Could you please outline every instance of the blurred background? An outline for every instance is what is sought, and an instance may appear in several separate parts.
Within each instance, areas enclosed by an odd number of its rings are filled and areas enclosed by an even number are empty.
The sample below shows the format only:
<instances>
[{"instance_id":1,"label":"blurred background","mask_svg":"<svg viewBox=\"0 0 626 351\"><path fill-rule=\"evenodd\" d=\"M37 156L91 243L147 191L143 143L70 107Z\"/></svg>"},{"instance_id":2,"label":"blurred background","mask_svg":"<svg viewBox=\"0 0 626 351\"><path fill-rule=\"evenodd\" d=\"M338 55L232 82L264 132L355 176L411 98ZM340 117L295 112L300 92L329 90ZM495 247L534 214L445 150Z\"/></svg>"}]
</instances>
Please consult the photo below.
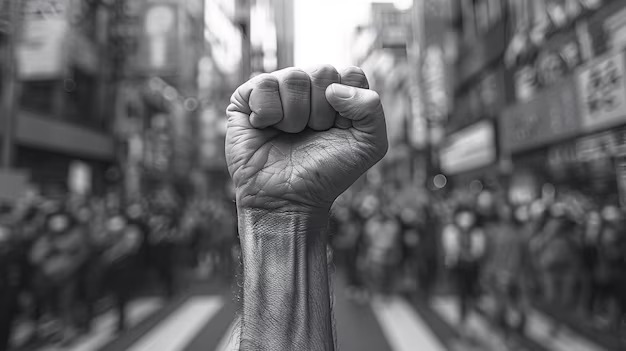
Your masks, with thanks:
<instances>
[{"instance_id":1,"label":"blurred background","mask_svg":"<svg viewBox=\"0 0 626 351\"><path fill-rule=\"evenodd\" d=\"M385 106L390 142L390 153L335 202L331 223L336 321L342 350L537 350L586 351L626 349L626 235L623 216L626 203L626 1L616 0L113 0L0 0L0 350L147 350L233 350L238 306L239 253L233 192L224 161L225 109L233 90L253 75L286 67L329 63L339 67L360 65Z\"/></svg>"}]
</instances>

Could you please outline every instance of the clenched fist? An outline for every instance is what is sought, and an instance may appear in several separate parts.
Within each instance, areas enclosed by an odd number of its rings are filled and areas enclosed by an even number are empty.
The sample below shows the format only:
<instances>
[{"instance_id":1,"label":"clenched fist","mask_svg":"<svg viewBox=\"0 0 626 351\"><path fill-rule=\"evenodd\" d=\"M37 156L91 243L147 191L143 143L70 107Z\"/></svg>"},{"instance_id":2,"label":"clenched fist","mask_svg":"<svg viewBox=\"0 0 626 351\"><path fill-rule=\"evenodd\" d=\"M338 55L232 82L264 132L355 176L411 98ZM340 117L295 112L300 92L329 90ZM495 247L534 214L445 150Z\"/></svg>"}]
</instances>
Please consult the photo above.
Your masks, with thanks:
<instances>
[{"instance_id":1,"label":"clenched fist","mask_svg":"<svg viewBox=\"0 0 626 351\"><path fill-rule=\"evenodd\" d=\"M238 88L232 97L227 111L228 119L226 142L226 155L228 168L236 188L237 204L239 208L307 213L329 209L335 199L367 170L384 156L388 147L384 114L378 94L370 89L364 73L358 68L352 66L340 74L331 66L323 65L307 71L291 68L257 76Z\"/></svg>"}]
</instances>

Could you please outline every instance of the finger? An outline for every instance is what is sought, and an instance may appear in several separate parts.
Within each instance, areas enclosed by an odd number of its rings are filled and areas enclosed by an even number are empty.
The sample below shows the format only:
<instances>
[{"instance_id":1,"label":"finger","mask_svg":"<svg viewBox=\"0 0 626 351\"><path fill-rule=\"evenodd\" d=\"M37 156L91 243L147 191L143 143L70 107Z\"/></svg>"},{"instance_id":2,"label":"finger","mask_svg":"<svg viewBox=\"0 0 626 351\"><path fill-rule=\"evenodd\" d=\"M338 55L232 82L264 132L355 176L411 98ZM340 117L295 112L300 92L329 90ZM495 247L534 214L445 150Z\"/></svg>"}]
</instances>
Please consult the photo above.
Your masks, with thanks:
<instances>
[{"instance_id":1,"label":"finger","mask_svg":"<svg viewBox=\"0 0 626 351\"><path fill-rule=\"evenodd\" d=\"M366 89L369 89L369 84L365 74L360 68L354 66L350 66L342 70L340 74L340 83L344 85ZM336 113L335 121L334 126L341 129L347 129L352 127L352 121L347 118L342 116L338 113Z\"/></svg>"},{"instance_id":2,"label":"finger","mask_svg":"<svg viewBox=\"0 0 626 351\"><path fill-rule=\"evenodd\" d=\"M341 84L333 84L326 89L326 97L334 109L342 116L352 121L353 127L358 130L369 134L386 135L386 130L384 114L379 95L373 90L352 87Z\"/></svg>"},{"instance_id":3,"label":"finger","mask_svg":"<svg viewBox=\"0 0 626 351\"><path fill-rule=\"evenodd\" d=\"M272 74L278 79L280 96L283 114L283 119L278 123L274 127L282 131L290 133L298 133L305 129L309 120L311 104L310 99L310 95L311 83L308 74L299 69L293 68L288 68Z\"/></svg>"},{"instance_id":4,"label":"finger","mask_svg":"<svg viewBox=\"0 0 626 351\"><path fill-rule=\"evenodd\" d=\"M250 124L256 128L265 128L279 123L283 118L283 111L280 96L278 79L274 76L270 74L262 74L251 80L252 90L249 97L250 119Z\"/></svg>"},{"instance_id":5,"label":"finger","mask_svg":"<svg viewBox=\"0 0 626 351\"><path fill-rule=\"evenodd\" d=\"M369 89L369 83L365 74L360 67L350 66L342 70L340 74L340 80L341 84L364 89Z\"/></svg>"},{"instance_id":6,"label":"finger","mask_svg":"<svg viewBox=\"0 0 626 351\"><path fill-rule=\"evenodd\" d=\"M307 71L311 82L311 111L308 123L309 128L320 131L329 129L333 126L335 119L335 111L330 105L325 97L325 92L328 86L334 83L339 83L339 74L333 66L327 65L320 65L313 69Z\"/></svg>"}]
</instances>

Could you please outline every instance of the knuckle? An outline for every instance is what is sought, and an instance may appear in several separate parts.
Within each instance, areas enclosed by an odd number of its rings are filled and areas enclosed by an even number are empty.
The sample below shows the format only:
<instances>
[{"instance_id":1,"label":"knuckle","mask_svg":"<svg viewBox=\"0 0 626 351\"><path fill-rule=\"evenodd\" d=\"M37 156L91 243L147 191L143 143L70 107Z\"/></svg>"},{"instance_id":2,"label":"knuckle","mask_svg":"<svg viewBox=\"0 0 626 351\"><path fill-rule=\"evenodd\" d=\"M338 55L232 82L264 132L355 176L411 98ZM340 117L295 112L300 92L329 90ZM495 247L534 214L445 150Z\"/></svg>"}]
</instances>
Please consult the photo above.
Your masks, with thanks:
<instances>
[{"instance_id":1,"label":"knuckle","mask_svg":"<svg viewBox=\"0 0 626 351\"><path fill-rule=\"evenodd\" d=\"M283 87L289 90L293 90L301 92L304 91L308 92L310 88L311 83L307 74L301 71L292 71L283 79L282 83Z\"/></svg>"},{"instance_id":2,"label":"knuckle","mask_svg":"<svg viewBox=\"0 0 626 351\"><path fill-rule=\"evenodd\" d=\"M367 78L365 74L361 68L354 66L350 66L343 70L341 74L341 80L342 84L354 86L367 89L369 86Z\"/></svg>"},{"instance_id":3,"label":"knuckle","mask_svg":"<svg viewBox=\"0 0 626 351\"><path fill-rule=\"evenodd\" d=\"M278 80L273 76L269 74L260 74L256 79L256 88L261 90L268 91L278 91L279 85Z\"/></svg>"},{"instance_id":4,"label":"knuckle","mask_svg":"<svg viewBox=\"0 0 626 351\"><path fill-rule=\"evenodd\" d=\"M363 71L360 67L354 66L349 66L345 68L342 73L347 74L359 74L365 76L364 72Z\"/></svg>"},{"instance_id":5,"label":"knuckle","mask_svg":"<svg viewBox=\"0 0 626 351\"><path fill-rule=\"evenodd\" d=\"M311 72L310 77L311 75L311 83L316 86L325 88L329 85L333 83L339 82L339 74L335 68L331 65L326 64L318 66L315 70Z\"/></svg>"}]
</instances>

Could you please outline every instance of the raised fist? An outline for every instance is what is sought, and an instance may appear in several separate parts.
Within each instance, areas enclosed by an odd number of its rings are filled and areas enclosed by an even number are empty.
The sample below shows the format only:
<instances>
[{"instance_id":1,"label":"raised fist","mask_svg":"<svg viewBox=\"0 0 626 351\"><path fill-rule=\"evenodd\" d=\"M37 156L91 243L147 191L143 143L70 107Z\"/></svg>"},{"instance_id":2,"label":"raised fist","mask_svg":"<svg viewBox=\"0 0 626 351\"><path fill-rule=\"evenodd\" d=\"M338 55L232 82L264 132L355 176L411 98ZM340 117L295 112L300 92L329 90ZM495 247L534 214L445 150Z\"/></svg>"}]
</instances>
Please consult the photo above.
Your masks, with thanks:
<instances>
[{"instance_id":1,"label":"raised fist","mask_svg":"<svg viewBox=\"0 0 626 351\"><path fill-rule=\"evenodd\" d=\"M228 168L236 188L238 208L296 212L308 212L329 209L335 199L365 172L385 155L388 146L384 113L378 94L370 89L364 73L359 68L351 67L339 74L333 66L323 65L307 71L291 68L257 76L239 87L233 95L227 111L228 119L226 142L226 156Z\"/></svg>"}]
</instances>

